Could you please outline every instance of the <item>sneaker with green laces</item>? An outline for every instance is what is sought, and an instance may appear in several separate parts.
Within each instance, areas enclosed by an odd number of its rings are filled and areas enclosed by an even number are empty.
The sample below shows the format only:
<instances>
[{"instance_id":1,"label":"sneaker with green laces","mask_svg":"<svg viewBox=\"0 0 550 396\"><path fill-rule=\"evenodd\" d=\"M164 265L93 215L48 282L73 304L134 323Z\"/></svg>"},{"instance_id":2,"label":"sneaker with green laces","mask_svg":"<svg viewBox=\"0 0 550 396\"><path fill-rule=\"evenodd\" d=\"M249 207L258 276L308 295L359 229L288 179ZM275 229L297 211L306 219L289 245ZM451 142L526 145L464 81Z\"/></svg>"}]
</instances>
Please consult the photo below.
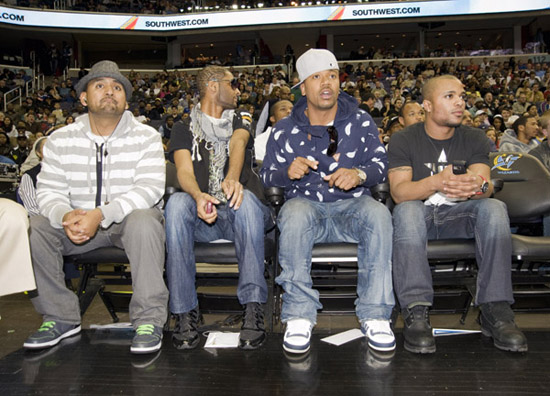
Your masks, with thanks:
<instances>
[{"instance_id":1,"label":"sneaker with green laces","mask_svg":"<svg viewBox=\"0 0 550 396\"><path fill-rule=\"evenodd\" d=\"M162 328L151 324L144 324L138 326L130 348L131 353L139 354L143 354L155 352L161 348L163 335Z\"/></svg>"},{"instance_id":2,"label":"sneaker with green laces","mask_svg":"<svg viewBox=\"0 0 550 396\"><path fill-rule=\"evenodd\" d=\"M29 349L39 349L51 347L58 344L62 340L77 334L81 332L81 325L70 324L53 321L44 321L38 331L31 335L24 343L23 347Z\"/></svg>"}]
</instances>

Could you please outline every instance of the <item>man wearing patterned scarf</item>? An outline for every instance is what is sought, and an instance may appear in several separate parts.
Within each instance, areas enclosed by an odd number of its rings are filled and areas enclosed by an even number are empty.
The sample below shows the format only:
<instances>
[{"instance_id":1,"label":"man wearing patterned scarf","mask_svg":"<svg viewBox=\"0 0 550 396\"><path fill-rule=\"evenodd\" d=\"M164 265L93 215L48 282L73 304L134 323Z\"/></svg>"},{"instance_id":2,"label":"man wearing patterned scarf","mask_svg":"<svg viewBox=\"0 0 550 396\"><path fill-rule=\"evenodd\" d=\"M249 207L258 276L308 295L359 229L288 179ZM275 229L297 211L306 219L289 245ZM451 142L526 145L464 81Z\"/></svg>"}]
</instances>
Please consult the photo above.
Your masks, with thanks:
<instances>
[{"instance_id":1,"label":"man wearing patterned scarf","mask_svg":"<svg viewBox=\"0 0 550 396\"><path fill-rule=\"evenodd\" d=\"M197 82L200 92L200 103L193 108L189 118L174 124L169 151L171 160L176 164L178 180L184 192L175 194L170 198L166 207L167 257L166 267L170 292L170 310L177 318L172 340L177 349L191 349L197 347L200 340L198 327L202 319L199 309L195 286L195 268L194 241L207 242L219 239L227 239L235 242L239 268L239 283L237 294L239 301L244 307L243 325L241 329L239 346L244 349L256 349L266 339L262 304L267 300L267 288L264 276L264 230L272 225L269 209L263 203L263 187L258 177L252 170L251 152L253 145L251 134L251 117L249 113L235 111L239 91L231 73L220 66L209 66L198 73Z\"/></svg>"}]
</instances>

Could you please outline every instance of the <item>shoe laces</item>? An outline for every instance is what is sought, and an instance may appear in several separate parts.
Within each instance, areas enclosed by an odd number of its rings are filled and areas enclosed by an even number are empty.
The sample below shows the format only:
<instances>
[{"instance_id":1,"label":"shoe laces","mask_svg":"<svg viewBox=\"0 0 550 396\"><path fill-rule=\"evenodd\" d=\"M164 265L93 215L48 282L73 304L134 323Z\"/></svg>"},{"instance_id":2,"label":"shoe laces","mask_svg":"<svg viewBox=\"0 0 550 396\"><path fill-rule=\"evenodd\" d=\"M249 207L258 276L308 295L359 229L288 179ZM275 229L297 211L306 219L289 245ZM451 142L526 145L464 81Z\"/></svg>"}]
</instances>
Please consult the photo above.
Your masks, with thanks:
<instances>
[{"instance_id":1,"label":"shoe laces","mask_svg":"<svg viewBox=\"0 0 550 396\"><path fill-rule=\"evenodd\" d=\"M258 303L248 303L245 307L243 319L243 328L263 328L264 322L264 315L263 311Z\"/></svg>"},{"instance_id":2,"label":"shoe laces","mask_svg":"<svg viewBox=\"0 0 550 396\"><path fill-rule=\"evenodd\" d=\"M41 332L50 331L55 326L56 322L54 321L46 321L48 322L43 322L41 326L38 331Z\"/></svg>"},{"instance_id":3,"label":"shoe laces","mask_svg":"<svg viewBox=\"0 0 550 396\"><path fill-rule=\"evenodd\" d=\"M154 331L154 325L150 324L142 324L144 325L139 325L137 329L136 328L136 333L139 335L152 335Z\"/></svg>"},{"instance_id":4,"label":"shoe laces","mask_svg":"<svg viewBox=\"0 0 550 396\"><path fill-rule=\"evenodd\" d=\"M183 314L178 314L174 330L176 333L194 330L196 331L198 326L199 316L199 310L195 309Z\"/></svg>"}]
</instances>

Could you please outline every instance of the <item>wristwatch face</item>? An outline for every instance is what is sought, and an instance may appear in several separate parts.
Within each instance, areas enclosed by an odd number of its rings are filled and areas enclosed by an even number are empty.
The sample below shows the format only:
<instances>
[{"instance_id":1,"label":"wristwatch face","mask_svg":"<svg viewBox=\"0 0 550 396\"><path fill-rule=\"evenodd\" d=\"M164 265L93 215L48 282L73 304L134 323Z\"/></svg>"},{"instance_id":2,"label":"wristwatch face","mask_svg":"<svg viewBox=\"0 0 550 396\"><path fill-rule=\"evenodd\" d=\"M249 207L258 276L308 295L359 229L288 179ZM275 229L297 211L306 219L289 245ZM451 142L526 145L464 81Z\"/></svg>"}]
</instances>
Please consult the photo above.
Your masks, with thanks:
<instances>
[{"instance_id":1,"label":"wristwatch face","mask_svg":"<svg viewBox=\"0 0 550 396\"><path fill-rule=\"evenodd\" d=\"M489 187L489 183L485 181L481 186L481 191L482 193L486 193L488 191Z\"/></svg>"}]
</instances>

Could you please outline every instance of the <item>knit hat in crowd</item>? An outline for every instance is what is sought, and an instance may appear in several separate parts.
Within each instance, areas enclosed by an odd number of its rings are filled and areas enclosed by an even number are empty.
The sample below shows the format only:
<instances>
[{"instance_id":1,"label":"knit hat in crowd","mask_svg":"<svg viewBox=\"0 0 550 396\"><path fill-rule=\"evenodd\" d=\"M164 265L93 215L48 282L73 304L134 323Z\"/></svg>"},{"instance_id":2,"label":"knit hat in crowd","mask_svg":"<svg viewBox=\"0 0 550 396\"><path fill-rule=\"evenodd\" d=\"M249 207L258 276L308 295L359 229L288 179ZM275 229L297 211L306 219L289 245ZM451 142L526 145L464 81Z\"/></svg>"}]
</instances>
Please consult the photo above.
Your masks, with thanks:
<instances>
[{"instance_id":1,"label":"knit hat in crowd","mask_svg":"<svg viewBox=\"0 0 550 396\"><path fill-rule=\"evenodd\" d=\"M129 100L133 91L132 85L128 79L120 73L117 63L107 60L103 60L93 65L89 73L79 80L75 87L76 92L78 97L84 91L91 80L98 78L104 78L106 77L114 79L123 85L126 95L127 100Z\"/></svg>"},{"instance_id":2,"label":"knit hat in crowd","mask_svg":"<svg viewBox=\"0 0 550 396\"><path fill-rule=\"evenodd\" d=\"M325 49L314 49L312 48L300 56L296 62L296 66L299 76L300 82L292 87L293 89L301 84L310 76L318 72L328 70L339 70L339 66L336 58L333 53Z\"/></svg>"}]
</instances>

